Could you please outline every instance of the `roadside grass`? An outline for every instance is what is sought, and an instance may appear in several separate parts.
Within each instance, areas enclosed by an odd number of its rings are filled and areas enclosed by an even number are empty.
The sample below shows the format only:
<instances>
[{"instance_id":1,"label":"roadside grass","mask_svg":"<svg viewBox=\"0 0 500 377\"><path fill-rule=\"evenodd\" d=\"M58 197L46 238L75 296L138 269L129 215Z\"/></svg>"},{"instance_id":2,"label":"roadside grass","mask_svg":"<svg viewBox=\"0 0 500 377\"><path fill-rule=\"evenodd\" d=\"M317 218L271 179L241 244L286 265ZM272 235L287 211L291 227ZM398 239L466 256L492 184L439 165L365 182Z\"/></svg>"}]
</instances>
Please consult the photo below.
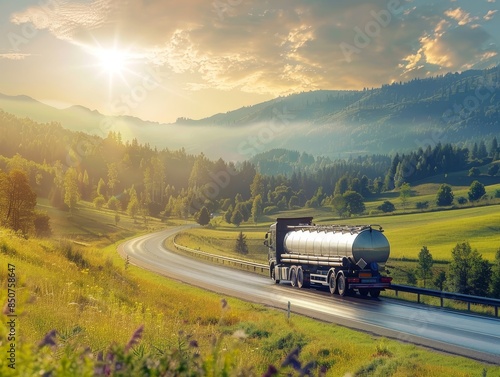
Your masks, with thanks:
<instances>
[{"instance_id":1,"label":"roadside grass","mask_svg":"<svg viewBox=\"0 0 500 377\"><path fill-rule=\"evenodd\" d=\"M358 332L335 325L323 323L293 314L289 320L284 312L226 297L176 282L130 265L126 270L124 261L117 257L116 244L103 249L79 246L67 241L27 239L19 238L9 231L0 229L0 252L2 259L15 265L18 278L18 330L17 346L18 370L14 371L8 368L5 358L0 358L0 376L13 376L24 370L26 376L39 356L37 346L47 332L57 329L56 343L45 356L51 359L51 366L71 360L73 366L82 363L79 350L89 347L91 353L106 352L113 343L126 344L138 326L145 325L142 340L133 350L133 354L149 352L160 356L162 352L184 349L192 340L196 340L197 350L208 369L207 375L242 375L262 375L271 363L286 374L294 372L290 367L279 368L283 361L295 362L294 349L301 348L298 358L304 367L309 361L317 362L311 371L317 376L323 368L327 376L362 375L464 376L479 375L484 371L489 375L500 375L500 367L487 365L465 358L445 355L411 345ZM7 318L0 313L0 352L6 353ZM7 268L0 269L0 286L7 284ZM1 303L6 301L6 289L0 292ZM87 354L88 363L96 362Z\"/></svg>"},{"instance_id":2,"label":"roadside grass","mask_svg":"<svg viewBox=\"0 0 500 377\"><path fill-rule=\"evenodd\" d=\"M184 231L175 237L175 242L180 245L204 252L258 262L261 263L267 263L267 250L263 244L263 232L259 229L251 228L244 230L243 228L234 230L217 230L205 228L197 228ZM246 237L248 249L248 254L242 254L235 251L236 238L241 230Z\"/></svg>"}]
</instances>

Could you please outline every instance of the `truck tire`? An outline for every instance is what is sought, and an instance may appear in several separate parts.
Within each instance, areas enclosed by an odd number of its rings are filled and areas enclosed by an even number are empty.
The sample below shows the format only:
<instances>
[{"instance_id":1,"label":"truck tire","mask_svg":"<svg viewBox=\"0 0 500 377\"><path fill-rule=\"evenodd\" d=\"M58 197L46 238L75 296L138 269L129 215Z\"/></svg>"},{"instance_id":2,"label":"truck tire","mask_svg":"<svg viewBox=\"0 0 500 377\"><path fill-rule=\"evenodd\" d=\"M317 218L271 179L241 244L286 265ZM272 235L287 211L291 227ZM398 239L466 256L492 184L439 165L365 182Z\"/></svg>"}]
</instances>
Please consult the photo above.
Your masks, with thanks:
<instances>
[{"instance_id":1,"label":"truck tire","mask_svg":"<svg viewBox=\"0 0 500 377\"><path fill-rule=\"evenodd\" d=\"M361 288L360 290L359 288L359 294L363 297L364 297L368 296L369 290L365 288Z\"/></svg>"},{"instance_id":2,"label":"truck tire","mask_svg":"<svg viewBox=\"0 0 500 377\"><path fill-rule=\"evenodd\" d=\"M304 272L303 268L300 265L297 269L297 286L300 288L308 288L310 285L310 279L309 274Z\"/></svg>"},{"instance_id":3,"label":"truck tire","mask_svg":"<svg viewBox=\"0 0 500 377\"><path fill-rule=\"evenodd\" d=\"M370 292L370 296L374 298L378 298L380 296L380 292L382 292L378 289L371 289Z\"/></svg>"},{"instance_id":4,"label":"truck tire","mask_svg":"<svg viewBox=\"0 0 500 377\"><path fill-rule=\"evenodd\" d=\"M333 296L336 292L337 294L337 286L335 272L331 272L328 279L328 283L330 292Z\"/></svg>"},{"instance_id":5,"label":"truck tire","mask_svg":"<svg viewBox=\"0 0 500 377\"><path fill-rule=\"evenodd\" d=\"M290 280L292 287L296 287L297 285L297 268L296 266L292 266L290 270Z\"/></svg>"},{"instance_id":6,"label":"truck tire","mask_svg":"<svg viewBox=\"0 0 500 377\"><path fill-rule=\"evenodd\" d=\"M344 277L343 273L339 273L337 279L337 285L338 293L340 296L344 296L348 293L345 276Z\"/></svg>"}]
</instances>

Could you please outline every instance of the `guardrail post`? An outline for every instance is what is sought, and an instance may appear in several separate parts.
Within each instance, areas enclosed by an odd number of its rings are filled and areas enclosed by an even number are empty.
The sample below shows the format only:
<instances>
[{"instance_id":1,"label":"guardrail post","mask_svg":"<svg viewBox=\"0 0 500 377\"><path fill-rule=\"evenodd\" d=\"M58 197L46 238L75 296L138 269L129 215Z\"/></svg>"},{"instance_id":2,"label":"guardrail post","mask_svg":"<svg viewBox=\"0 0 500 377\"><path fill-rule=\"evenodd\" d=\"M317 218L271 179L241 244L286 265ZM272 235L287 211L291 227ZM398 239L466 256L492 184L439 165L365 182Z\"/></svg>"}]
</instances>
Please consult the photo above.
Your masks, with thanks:
<instances>
[{"instance_id":1,"label":"guardrail post","mask_svg":"<svg viewBox=\"0 0 500 377\"><path fill-rule=\"evenodd\" d=\"M468 302L467 305L467 310L470 311L470 302Z\"/></svg>"},{"instance_id":2,"label":"guardrail post","mask_svg":"<svg viewBox=\"0 0 500 377\"><path fill-rule=\"evenodd\" d=\"M443 297L440 297L440 306L443 307L444 301Z\"/></svg>"},{"instance_id":3,"label":"guardrail post","mask_svg":"<svg viewBox=\"0 0 500 377\"><path fill-rule=\"evenodd\" d=\"M498 317L498 306L495 306L495 317Z\"/></svg>"},{"instance_id":4,"label":"guardrail post","mask_svg":"<svg viewBox=\"0 0 500 377\"><path fill-rule=\"evenodd\" d=\"M418 298L418 303L420 303L420 293L417 294Z\"/></svg>"}]
</instances>

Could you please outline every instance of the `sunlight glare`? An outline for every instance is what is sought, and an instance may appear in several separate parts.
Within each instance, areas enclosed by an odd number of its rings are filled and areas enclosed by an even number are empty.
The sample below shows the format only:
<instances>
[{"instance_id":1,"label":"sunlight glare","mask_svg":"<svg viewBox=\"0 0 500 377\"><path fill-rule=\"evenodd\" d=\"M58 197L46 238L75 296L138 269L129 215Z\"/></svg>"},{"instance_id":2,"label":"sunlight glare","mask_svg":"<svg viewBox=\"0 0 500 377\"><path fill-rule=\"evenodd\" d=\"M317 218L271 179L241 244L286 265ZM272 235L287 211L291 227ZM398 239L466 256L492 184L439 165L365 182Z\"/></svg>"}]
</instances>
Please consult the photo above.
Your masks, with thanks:
<instances>
[{"instance_id":1,"label":"sunlight glare","mask_svg":"<svg viewBox=\"0 0 500 377\"><path fill-rule=\"evenodd\" d=\"M101 68L111 76L116 75L122 75L126 69L129 58L126 53L118 50L102 49L97 54Z\"/></svg>"}]
</instances>

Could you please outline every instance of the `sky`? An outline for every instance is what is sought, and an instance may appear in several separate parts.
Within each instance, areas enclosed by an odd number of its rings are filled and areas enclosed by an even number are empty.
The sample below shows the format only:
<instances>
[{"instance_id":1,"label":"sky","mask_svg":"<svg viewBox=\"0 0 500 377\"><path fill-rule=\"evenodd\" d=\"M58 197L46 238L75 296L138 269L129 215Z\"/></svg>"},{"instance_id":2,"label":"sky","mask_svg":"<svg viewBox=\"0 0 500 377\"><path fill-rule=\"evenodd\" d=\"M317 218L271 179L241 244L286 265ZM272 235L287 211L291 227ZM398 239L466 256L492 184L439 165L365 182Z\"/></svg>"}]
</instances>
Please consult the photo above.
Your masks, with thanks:
<instances>
[{"instance_id":1,"label":"sky","mask_svg":"<svg viewBox=\"0 0 500 377\"><path fill-rule=\"evenodd\" d=\"M273 0L123 0L1 0L0 8L0 93L11 95L26 95L59 108L81 105L108 115L128 115L167 124L181 117L198 119L294 93L322 89L357 89L470 69L481 69L499 64L500 27L499 0L341 0Z\"/></svg>"}]
</instances>

